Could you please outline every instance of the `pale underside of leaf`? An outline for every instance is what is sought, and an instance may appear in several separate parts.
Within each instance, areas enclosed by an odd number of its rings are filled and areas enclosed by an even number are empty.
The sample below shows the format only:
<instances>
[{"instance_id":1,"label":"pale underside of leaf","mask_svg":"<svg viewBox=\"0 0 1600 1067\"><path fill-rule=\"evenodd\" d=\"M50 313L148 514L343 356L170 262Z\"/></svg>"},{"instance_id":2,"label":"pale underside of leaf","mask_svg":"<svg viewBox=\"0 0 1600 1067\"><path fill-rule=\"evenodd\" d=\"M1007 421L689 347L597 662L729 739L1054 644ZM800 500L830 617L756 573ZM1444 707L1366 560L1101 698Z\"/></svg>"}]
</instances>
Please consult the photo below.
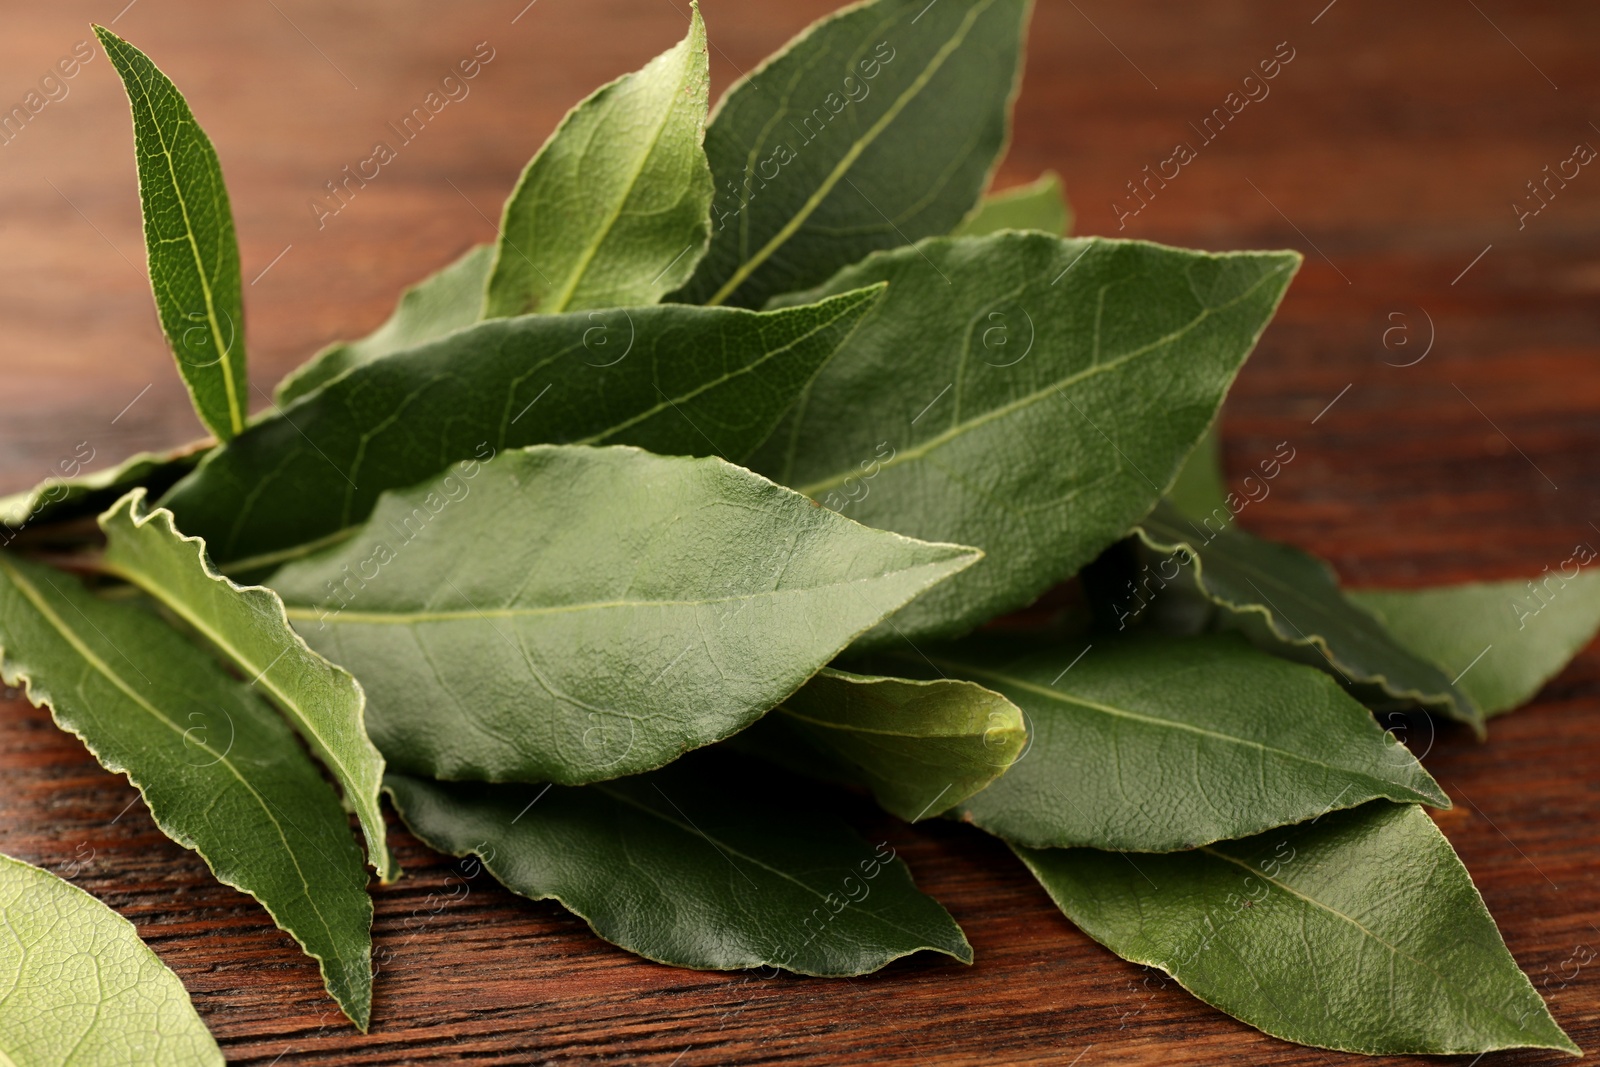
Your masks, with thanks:
<instances>
[{"instance_id":1,"label":"pale underside of leaf","mask_svg":"<svg viewBox=\"0 0 1600 1067\"><path fill-rule=\"evenodd\" d=\"M1510 955L1467 872L1441 833L1419 807L1378 802L1251 838L1181 853L1136 856L1083 849L1015 849L1067 916L1088 934L1128 960L1164 970L1200 999L1276 1037L1320 1047L1367 1054L1469 1054L1516 1047L1553 1048L1578 1053Z\"/></svg>"},{"instance_id":2,"label":"pale underside of leaf","mask_svg":"<svg viewBox=\"0 0 1600 1067\"><path fill-rule=\"evenodd\" d=\"M212 568L201 539L185 537L174 525L171 511L150 508L143 489L133 490L100 519L107 538L105 569L139 586L187 622L280 707L341 785L345 801L360 819L371 864L385 882L399 876L385 840L385 824L379 802L384 762L365 730L365 694L354 676L315 653L292 628L277 594L266 588L238 586Z\"/></svg>"},{"instance_id":3,"label":"pale underside of leaf","mask_svg":"<svg viewBox=\"0 0 1600 1067\"><path fill-rule=\"evenodd\" d=\"M934 816L964 801L1008 771L1028 739L1020 710L1006 698L972 682L944 679L926 681L859 675L825 668L769 714L728 743L739 751L761 756L796 772L869 789L884 808L908 822Z\"/></svg>"},{"instance_id":4,"label":"pale underside of leaf","mask_svg":"<svg viewBox=\"0 0 1600 1067\"><path fill-rule=\"evenodd\" d=\"M960 225L952 232L952 236L982 236L1004 229L1035 230L1059 237L1067 236L1072 227L1073 213L1066 200L1060 176L1055 171L1048 171L1032 183L988 194Z\"/></svg>"},{"instance_id":5,"label":"pale underside of leaf","mask_svg":"<svg viewBox=\"0 0 1600 1067\"><path fill-rule=\"evenodd\" d=\"M285 567L272 580L304 638L360 677L371 698L369 722L381 749L397 769L438 777L579 784L641 772L742 729L799 687L861 632L922 591L979 558L972 549L921 542L859 526L741 468L716 459L665 458L627 447L537 446L502 454L469 477L461 474L384 496L368 525L343 545Z\"/></svg>"},{"instance_id":6,"label":"pale underside of leaf","mask_svg":"<svg viewBox=\"0 0 1600 1067\"><path fill-rule=\"evenodd\" d=\"M434 782L391 774L388 788L408 826L431 847L456 856L479 853L493 875L514 892L536 899L554 899L586 921L599 936L631 952L670 965L700 969L775 967L819 977L867 974L902 956L929 949L970 963L972 950L954 921L938 904L915 890L908 870L887 845L873 847L842 824L809 808L764 796L757 782L733 789L726 769L696 767L681 766L601 785L568 788Z\"/></svg>"},{"instance_id":7,"label":"pale underside of leaf","mask_svg":"<svg viewBox=\"0 0 1600 1067\"><path fill-rule=\"evenodd\" d=\"M1525 704L1593 639L1600 626L1600 575L1579 568L1595 559L1593 549L1581 544L1554 574L1548 571L1535 580L1467 584L1410 590L1354 590L1348 596L1378 617L1403 645L1455 677L1455 683L1487 717L1502 714Z\"/></svg>"},{"instance_id":8,"label":"pale underside of leaf","mask_svg":"<svg viewBox=\"0 0 1600 1067\"><path fill-rule=\"evenodd\" d=\"M1165 498L1183 516L1200 520L1215 513L1220 508L1226 508L1229 493L1221 463L1221 437L1219 424L1215 421L1191 453Z\"/></svg>"},{"instance_id":9,"label":"pale underside of leaf","mask_svg":"<svg viewBox=\"0 0 1600 1067\"><path fill-rule=\"evenodd\" d=\"M320 965L328 990L357 1025L365 1029L370 1009L370 905L361 858L338 800L284 723L245 684L229 678L214 660L135 605L102 601L88 594L75 580L25 561L0 556L0 673L8 684L21 686L34 705L48 705L58 726L76 735L107 770L126 774L143 796L159 828L176 842L199 853L221 882L254 896Z\"/></svg>"},{"instance_id":10,"label":"pale underside of leaf","mask_svg":"<svg viewBox=\"0 0 1600 1067\"><path fill-rule=\"evenodd\" d=\"M49 873L0 854L0 1047L0 1065L77 1065L118 1067L157 1063L174 1067L220 1067L225 1061L177 978L141 940L132 924L92 896Z\"/></svg>"}]
</instances>

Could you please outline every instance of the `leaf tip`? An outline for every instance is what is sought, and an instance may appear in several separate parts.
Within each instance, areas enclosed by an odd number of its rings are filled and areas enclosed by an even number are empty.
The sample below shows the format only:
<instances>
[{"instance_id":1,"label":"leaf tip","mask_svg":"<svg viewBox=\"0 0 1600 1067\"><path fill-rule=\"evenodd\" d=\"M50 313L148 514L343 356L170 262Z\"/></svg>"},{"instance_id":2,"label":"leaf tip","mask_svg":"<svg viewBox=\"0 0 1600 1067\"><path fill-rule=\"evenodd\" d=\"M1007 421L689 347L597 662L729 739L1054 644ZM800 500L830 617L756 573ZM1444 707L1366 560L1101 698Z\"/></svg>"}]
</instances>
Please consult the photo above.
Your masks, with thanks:
<instances>
[{"instance_id":1,"label":"leaf tip","mask_svg":"<svg viewBox=\"0 0 1600 1067\"><path fill-rule=\"evenodd\" d=\"M708 47L707 36L698 0L691 0L690 9L690 28L685 40L690 43L693 49L704 60L708 60Z\"/></svg>"},{"instance_id":2,"label":"leaf tip","mask_svg":"<svg viewBox=\"0 0 1600 1067\"><path fill-rule=\"evenodd\" d=\"M386 837L375 846L380 849L383 855L369 857L374 870L383 886L393 885L404 877L404 870L396 859ZM373 843L368 841L369 849Z\"/></svg>"}]
</instances>

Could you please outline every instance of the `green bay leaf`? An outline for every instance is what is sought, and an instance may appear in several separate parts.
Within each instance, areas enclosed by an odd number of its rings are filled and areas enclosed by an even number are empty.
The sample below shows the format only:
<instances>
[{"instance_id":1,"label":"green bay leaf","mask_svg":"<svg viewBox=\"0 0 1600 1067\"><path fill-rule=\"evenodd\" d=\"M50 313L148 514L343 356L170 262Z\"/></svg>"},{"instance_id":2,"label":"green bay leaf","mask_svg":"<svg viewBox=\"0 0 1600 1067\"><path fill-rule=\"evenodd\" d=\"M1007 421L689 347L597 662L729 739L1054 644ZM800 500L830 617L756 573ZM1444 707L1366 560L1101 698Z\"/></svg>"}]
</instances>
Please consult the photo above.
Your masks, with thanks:
<instances>
[{"instance_id":1,"label":"green bay leaf","mask_svg":"<svg viewBox=\"0 0 1600 1067\"><path fill-rule=\"evenodd\" d=\"M1152 508L1209 424L1233 378L1263 331L1300 260L1296 253L1206 254L1148 244L1006 232L985 237L937 239L873 257L842 272L819 293L888 281L889 291L814 380L750 463L756 470L864 523L921 538L973 544L989 554L979 566L920 600L871 637L872 643L962 632L998 614L1024 605L1092 560Z\"/></svg>"},{"instance_id":2,"label":"green bay leaf","mask_svg":"<svg viewBox=\"0 0 1600 1067\"><path fill-rule=\"evenodd\" d=\"M1259 645L1327 670L1361 694L1374 693L1416 702L1482 729L1483 713L1438 665L1406 648L1374 615L1340 591L1336 576L1325 562L1294 547L1258 538L1237 527L1224 507L1225 517L1190 519L1165 502L1138 523L1136 534L1157 553L1189 560L1170 579L1191 584L1220 608L1229 624L1240 629ZM1156 586L1143 590L1158 599L1167 567L1157 566Z\"/></svg>"},{"instance_id":3,"label":"green bay leaf","mask_svg":"<svg viewBox=\"0 0 1600 1067\"><path fill-rule=\"evenodd\" d=\"M1190 454L1173 485L1166 494L1166 500L1184 516L1202 519L1227 506L1229 493L1221 462L1221 440L1219 426L1215 421Z\"/></svg>"},{"instance_id":4,"label":"green bay leaf","mask_svg":"<svg viewBox=\"0 0 1600 1067\"><path fill-rule=\"evenodd\" d=\"M288 727L248 684L231 678L216 661L139 605L96 599L71 577L19 558L0 555L0 674L38 706L48 705L57 724L80 738L103 767L126 776L141 792L159 828L180 845L198 852L221 882L256 897L276 922L319 962L327 989L358 1027L366 1028L371 1002L370 935L372 912L361 855L337 796L305 753Z\"/></svg>"},{"instance_id":5,"label":"green bay leaf","mask_svg":"<svg viewBox=\"0 0 1600 1067\"><path fill-rule=\"evenodd\" d=\"M108 540L102 563L107 571L139 586L195 630L282 710L339 784L347 804L358 816L366 839L369 861L385 882L399 876L385 841L385 824L379 798L385 762L364 729L366 695L350 673L314 652L290 625L276 592L259 586L240 586L212 569L203 539L184 536L175 526L170 510L151 509L144 490L137 488L99 519Z\"/></svg>"},{"instance_id":6,"label":"green bay leaf","mask_svg":"<svg viewBox=\"0 0 1600 1067\"><path fill-rule=\"evenodd\" d=\"M1185 639L1098 640L1092 645L1016 655L1013 643L973 640L928 653L938 671L990 686L1026 712L1030 742L1026 753L1005 776L961 805L952 813L1014 843L1036 847L1087 847L1161 853L1247 835L1379 798L1449 807L1449 801L1412 754L1383 731L1368 712L1324 673L1261 653L1235 634Z\"/></svg>"},{"instance_id":7,"label":"green bay leaf","mask_svg":"<svg viewBox=\"0 0 1600 1067\"><path fill-rule=\"evenodd\" d=\"M1084 849L1015 849L1069 919L1121 957L1165 971L1200 999L1273 1036L1307 1045L1373 1055L1478 1053L1525 1046L1580 1052L1554 1021L1529 980L1519 971L1467 872L1442 834L1418 806L1376 803L1246 839L1179 853L1135 856Z\"/></svg>"},{"instance_id":8,"label":"green bay leaf","mask_svg":"<svg viewBox=\"0 0 1600 1067\"><path fill-rule=\"evenodd\" d=\"M276 403L287 405L355 367L434 340L480 321L484 291L495 251L491 245L478 245L444 268L404 291L392 315L374 332L357 341L336 343L324 349L285 378L276 389Z\"/></svg>"},{"instance_id":9,"label":"green bay leaf","mask_svg":"<svg viewBox=\"0 0 1600 1067\"><path fill-rule=\"evenodd\" d=\"M161 324L199 417L220 440L228 440L244 430L248 414L248 384L239 252L228 195L215 149L177 88L143 53L104 27L94 26L95 33L124 84L132 109L149 274Z\"/></svg>"},{"instance_id":10,"label":"green bay leaf","mask_svg":"<svg viewBox=\"0 0 1600 1067\"><path fill-rule=\"evenodd\" d=\"M528 165L505 207L493 271L488 283L483 315L492 318L540 312L552 313L653 303L688 280L709 240L712 175L702 146L708 99L708 62L705 29L696 3L691 3L691 25L683 41L639 70L601 88L574 108Z\"/></svg>"},{"instance_id":11,"label":"green bay leaf","mask_svg":"<svg viewBox=\"0 0 1600 1067\"><path fill-rule=\"evenodd\" d=\"M925 0L876 0L845 9L814 24L732 88L716 107L704 141L715 183L710 247L692 278L673 298L687 302L759 307L775 295L815 285L869 253L951 231L976 204L1007 141L1009 116L1020 67L1029 0L975 0L969 3L928 4Z\"/></svg>"},{"instance_id":12,"label":"green bay leaf","mask_svg":"<svg viewBox=\"0 0 1600 1067\"><path fill-rule=\"evenodd\" d=\"M6 932L0 944L0 1050L0 1064L33 1067L71 1064L83 1067L137 1067L157 1063L174 1067L221 1067L224 1057L196 1012L178 977L141 941L133 924L87 893L48 872L0 854L0 924Z\"/></svg>"},{"instance_id":13,"label":"green bay leaf","mask_svg":"<svg viewBox=\"0 0 1600 1067\"><path fill-rule=\"evenodd\" d=\"M990 785L1013 764L1027 740L1022 713L1010 700L973 682L945 679L924 681L860 675L825 668L755 725L730 739L729 745L741 752L760 756L796 772L868 789L885 809L908 822L939 814Z\"/></svg>"},{"instance_id":14,"label":"green bay leaf","mask_svg":"<svg viewBox=\"0 0 1600 1067\"><path fill-rule=\"evenodd\" d=\"M165 491L196 466L214 443L204 440L164 453L138 452L117 465L87 474L51 477L29 490L0 498L0 524L16 531L98 514L132 489L143 485L158 494Z\"/></svg>"},{"instance_id":15,"label":"green bay leaf","mask_svg":"<svg viewBox=\"0 0 1600 1067\"><path fill-rule=\"evenodd\" d=\"M649 770L746 727L788 696L862 632L932 585L971 564L981 554L962 546L926 543L860 526L722 459L663 458L629 447L535 446L382 498L369 523L344 544L283 568L271 580L309 644L352 671L370 694L369 725L381 750L397 770L443 778L581 784Z\"/></svg>"},{"instance_id":16,"label":"green bay leaf","mask_svg":"<svg viewBox=\"0 0 1600 1067\"><path fill-rule=\"evenodd\" d=\"M339 539L368 516L382 491L413 485L459 462L476 462L501 450L541 443L632 444L666 454L721 455L738 462L753 449L880 294L869 289L804 307L766 313L666 305L491 321L354 368L216 451L163 499L185 532L204 537L217 564L235 573L247 573L305 552L299 546Z\"/></svg>"},{"instance_id":17,"label":"green bay leaf","mask_svg":"<svg viewBox=\"0 0 1600 1067\"><path fill-rule=\"evenodd\" d=\"M1060 177L1055 171L1048 171L1032 183L988 194L962 223L952 231L952 236L984 236L1004 229L1041 231L1057 237L1066 236L1072 228L1073 212L1066 199Z\"/></svg>"},{"instance_id":18,"label":"green bay leaf","mask_svg":"<svg viewBox=\"0 0 1600 1067\"><path fill-rule=\"evenodd\" d=\"M973 953L958 925L938 903L915 889L909 871L887 843L871 845L838 820L739 778L737 772L691 759L661 771L578 788L436 782L390 774L387 787L408 827L430 847L457 856L478 853L489 871L509 889L533 899L554 899L585 920L600 937L633 953L667 964L698 969L778 968L814 976L853 976L869 973L902 956L929 949L970 964Z\"/></svg>"},{"instance_id":19,"label":"green bay leaf","mask_svg":"<svg viewBox=\"0 0 1600 1067\"><path fill-rule=\"evenodd\" d=\"M1455 684L1486 717L1501 714L1527 703L1600 631L1600 574L1578 568L1595 558L1594 549L1581 544L1556 573L1545 573L1536 580L1476 583L1411 590L1355 590L1347 594L1354 602L1376 615L1404 646L1456 677ZM1565 574L1566 564L1574 564L1572 576Z\"/></svg>"}]
</instances>

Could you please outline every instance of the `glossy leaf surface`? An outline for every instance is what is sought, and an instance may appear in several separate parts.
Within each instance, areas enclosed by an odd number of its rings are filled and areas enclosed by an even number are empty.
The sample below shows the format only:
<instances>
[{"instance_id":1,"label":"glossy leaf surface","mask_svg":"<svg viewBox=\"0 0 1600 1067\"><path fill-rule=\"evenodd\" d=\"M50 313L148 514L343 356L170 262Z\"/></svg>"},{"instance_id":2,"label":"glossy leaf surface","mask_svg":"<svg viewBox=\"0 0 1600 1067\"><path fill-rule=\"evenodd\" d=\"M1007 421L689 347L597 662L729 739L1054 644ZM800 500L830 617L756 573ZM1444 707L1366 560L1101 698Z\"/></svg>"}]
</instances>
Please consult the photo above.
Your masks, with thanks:
<instances>
[{"instance_id":1,"label":"glossy leaf surface","mask_svg":"<svg viewBox=\"0 0 1600 1067\"><path fill-rule=\"evenodd\" d=\"M554 899L582 918L604 939L655 961L698 969L776 967L811 976L853 976L869 973L902 956L929 949L971 963L972 951L958 925L940 905L915 889L908 869L887 843L870 844L836 819L795 803L765 796L757 783L734 789L720 768L677 766L645 775L577 788L439 782L391 775L388 789L413 833L437 850L460 856L477 853L494 876L515 892L534 899Z\"/></svg>"}]
</instances>

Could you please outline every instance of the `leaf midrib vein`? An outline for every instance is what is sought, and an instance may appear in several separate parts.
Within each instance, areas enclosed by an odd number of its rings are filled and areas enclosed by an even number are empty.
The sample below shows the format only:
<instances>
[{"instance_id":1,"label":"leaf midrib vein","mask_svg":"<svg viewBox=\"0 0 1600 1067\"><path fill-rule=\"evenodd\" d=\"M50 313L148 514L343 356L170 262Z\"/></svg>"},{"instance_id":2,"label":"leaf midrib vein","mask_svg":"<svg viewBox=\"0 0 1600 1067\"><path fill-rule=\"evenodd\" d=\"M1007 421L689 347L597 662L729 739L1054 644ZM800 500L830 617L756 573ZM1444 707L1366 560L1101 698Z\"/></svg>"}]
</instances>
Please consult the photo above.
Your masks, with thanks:
<instances>
[{"instance_id":1,"label":"leaf midrib vein","mask_svg":"<svg viewBox=\"0 0 1600 1067\"><path fill-rule=\"evenodd\" d=\"M793 876L758 859L718 838L714 838L702 831L684 824L658 810L643 804L602 784L596 784L590 787L621 803L669 824L688 834L705 840L731 856L736 856L779 878L792 883L827 904L830 894L825 894ZM929 940L924 936L887 919L875 911L862 910L858 912L915 940Z\"/></svg>"},{"instance_id":2,"label":"leaf midrib vein","mask_svg":"<svg viewBox=\"0 0 1600 1067\"><path fill-rule=\"evenodd\" d=\"M1100 374L1119 369L1126 364L1176 342L1216 313L1227 311L1248 299L1264 284L1279 275L1280 269L1265 272L1240 295L1217 307L1205 306L1190 320L1167 334L1104 363L1098 363L961 423L954 424L943 432L897 454L879 465L880 471L926 455L972 430L1023 409ZM813 497L841 485L856 473L852 467L845 472L797 489L803 495ZM1091 238L1091 244L1101 244L1100 238ZM1090 249L1085 249L1078 257L1086 255Z\"/></svg>"},{"instance_id":3,"label":"leaf midrib vein","mask_svg":"<svg viewBox=\"0 0 1600 1067\"><path fill-rule=\"evenodd\" d=\"M792 350L827 330L852 313L863 303L873 299L873 295L869 295L850 303L842 302L838 312L805 332L775 348L767 350L757 360L739 366L672 398L663 396L663 401L604 430L574 442L581 445L594 445L635 426L671 408L676 408L678 402L689 402L711 390L743 376L751 374L767 363ZM720 340L726 342L725 334Z\"/></svg>"},{"instance_id":4,"label":"leaf midrib vein","mask_svg":"<svg viewBox=\"0 0 1600 1067\"><path fill-rule=\"evenodd\" d=\"M151 574L108 564L108 568L146 589L175 611L244 668L253 672L282 705L311 735L319 751L338 773L342 782L350 783L351 800L363 813L363 826L371 816L369 798L363 793L357 794L354 785L365 782L365 777L355 775L345 763L342 755L327 740L315 721L302 706L302 701L285 692L269 675L276 662L263 665L242 650L182 598L165 589ZM158 530L158 536L170 533L181 545L193 544L199 554L203 581L233 585L228 578L210 573L205 563L203 544L180 533L171 522L171 513L162 508L153 511L141 520L129 509L124 512L135 529L155 522L159 516L167 515L166 531ZM299 643L301 652L310 651L292 627L285 625L290 640ZM256 586L275 599L282 603L270 589ZM381 857L374 855L375 866L381 863Z\"/></svg>"},{"instance_id":5,"label":"leaf midrib vein","mask_svg":"<svg viewBox=\"0 0 1600 1067\"><path fill-rule=\"evenodd\" d=\"M1308 756L1192 724L1104 704L1071 695L1003 673L952 660L936 659L930 662L965 674L982 677L1003 685L1010 685L1039 696L1152 726L1189 732L1249 748L1346 775L1357 776L1371 781L1400 786L1415 791L1401 783L1381 778L1359 769L1328 763Z\"/></svg>"},{"instance_id":6,"label":"leaf midrib vein","mask_svg":"<svg viewBox=\"0 0 1600 1067\"><path fill-rule=\"evenodd\" d=\"M924 456L975 429L1033 405L1097 375L1119 369L1126 364L1169 344L1191 331L1209 316L1211 309L1206 308L1176 331L1104 363L1091 366L1014 400L959 423L913 447L905 449L879 464L880 471ZM842 484L855 473L853 468L848 472L796 489L803 495L814 497Z\"/></svg>"},{"instance_id":7,"label":"leaf midrib vein","mask_svg":"<svg viewBox=\"0 0 1600 1067\"><path fill-rule=\"evenodd\" d=\"M554 313L565 311L599 249L609 237L639 181L645 167L654 153L664 132L677 112L679 91L687 82L696 51L692 46L685 49L690 59L682 64L679 80L670 93L670 105L662 109L661 118L648 143L638 155L633 171L626 184L626 192L618 198L604 223L596 232L593 241L585 248L570 272L568 280L549 312ZM692 44L693 30L690 38L683 44Z\"/></svg>"},{"instance_id":8,"label":"leaf midrib vein","mask_svg":"<svg viewBox=\"0 0 1600 1067\"><path fill-rule=\"evenodd\" d=\"M149 115L149 122L159 142L184 223L185 235L193 257L197 275L205 301L208 325L219 354L219 364L223 374L231 428L235 436L245 428L239 405L231 362L231 345L224 349L212 290L195 236L192 220L176 173L175 162L161 127L156 108L135 61L127 66L127 70L137 84ZM204 134L192 119L198 137L204 139Z\"/></svg>"},{"instance_id":9,"label":"leaf midrib vein","mask_svg":"<svg viewBox=\"0 0 1600 1067\"><path fill-rule=\"evenodd\" d=\"M1394 956L1405 959L1433 975L1443 988L1453 990L1469 999L1474 999L1458 988L1441 972L1430 964L1408 953L1385 939L1353 917L1268 875L1245 862L1209 846L1202 846L1197 850L1237 866L1275 886L1285 893L1341 919L1384 947ZM1508 1017L1496 1008L1490 1007L1495 1014L1508 1021Z\"/></svg>"},{"instance_id":10,"label":"leaf midrib vein","mask_svg":"<svg viewBox=\"0 0 1600 1067\"><path fill-rule=\"evenodd\" d=\"M35 586L4 560L0 558L0 570L57 632L99 673L154 719L189 742L187 733L134 689L85 643L81 637L54 610ZM331 944L339 940L317 905L314 894L296 853L281 825L264 798L244 776L226 753L219 753L205 741L197 746L215 757L217 763L225 767L256 802L273 826L294 866L303 890L303 895L327 933Z\"/></svg>"},{"instance_id":11,"label":"leaf midrib vein","mask_svg":"<svg viewBox=\"0 0 1600 1067\"><path fill-rule=\"evenodd\" d=\"M319 609L285 604L286 615L292 620L319 621L335 625L345 623L368 625L412 625L421 623L484 620L499 618L514 619L627 608L657 608L700 607L792 595L802 595L879 581L918 569L952 562L963 557L957 556L950 559L924 561L881 574L784 589L775 589L713 598L686 600L627 600L593 601L562 605L414 612L340 612L323 617Z\"/></svg>"},{"instance_id":12,"label":"leaf midrib vein","mask_svg":"<svg viewBox=\"0 0 1600 1067\"><path fill-rule=\"evenodd\" d=\"M721 305L765 262L798 231L829 195L859 158L912 101L922 92L948 59L964 42L977 20L997 0L984 0L969 10L963 22L907 88L867 131L853 142L850 148L801 207L767 243L740 266L706 303L711 306Z\"/></svg>"}]
</instances>

